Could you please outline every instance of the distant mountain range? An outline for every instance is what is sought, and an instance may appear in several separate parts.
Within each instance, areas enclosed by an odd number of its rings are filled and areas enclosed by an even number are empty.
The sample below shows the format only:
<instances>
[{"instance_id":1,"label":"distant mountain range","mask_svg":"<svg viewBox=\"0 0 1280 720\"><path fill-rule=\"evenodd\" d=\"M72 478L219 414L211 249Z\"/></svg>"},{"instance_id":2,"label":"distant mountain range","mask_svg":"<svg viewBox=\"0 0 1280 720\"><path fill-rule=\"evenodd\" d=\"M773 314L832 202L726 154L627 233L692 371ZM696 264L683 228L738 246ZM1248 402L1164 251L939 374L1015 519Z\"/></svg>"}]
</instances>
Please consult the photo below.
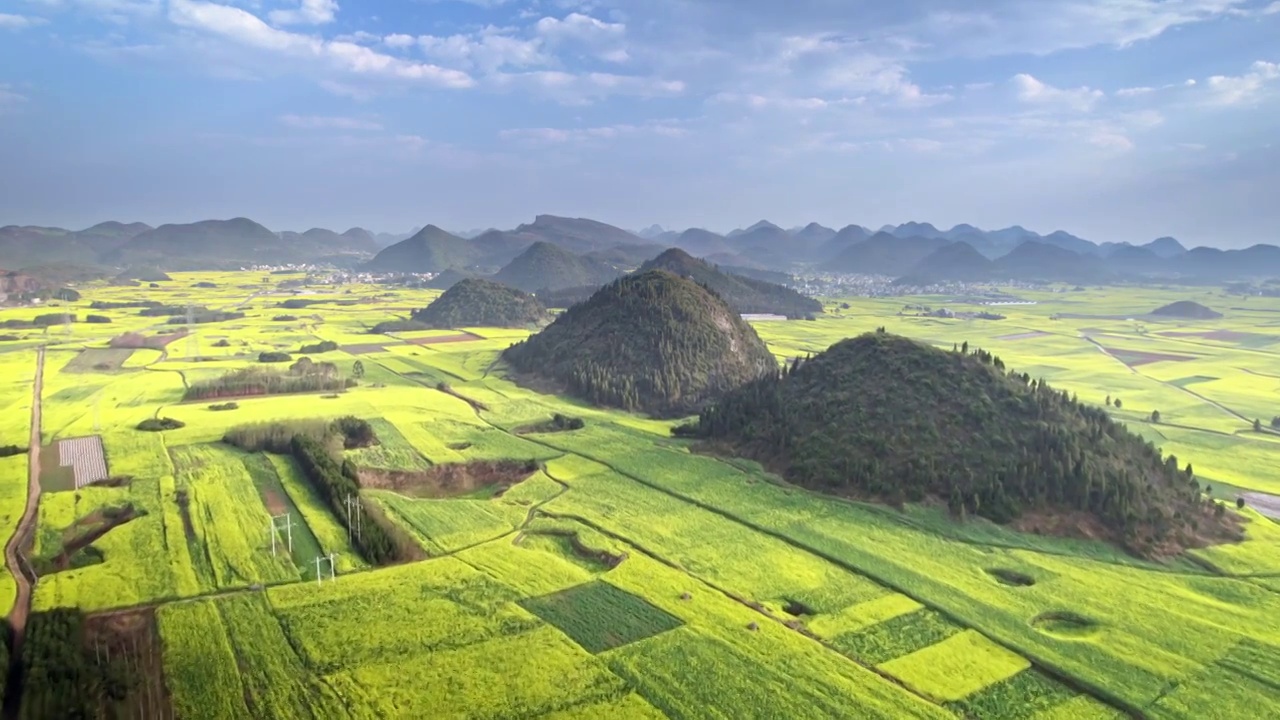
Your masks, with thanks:
<instances>
[{"instance_id":1,"label":"distant mountain range","mask_svg":"<svg viewBox=\"0 0 1280 720\"><path fill-rule=\"evenodd\" d=\"M964 223L943 231L929 223L913 222L873 230L856 224L837 229L814 223L788 230L766 220L723 234L696 228L676 232L657 225L633 232L588 219L542 215L511 230L472 230L454 233L430 224L408 233L373 233L360 227L338 232L317 227L303 232L274 232L245 217L152 227L141 223L107 222L79 231L45 227L7 226L0 229L0 268L17 269L57 263L116 267L147 266L168 270L223 269L259 264L316 263L387 273L438 273L451 268L472 275L494 275L539 242L577 258L552 262L562 277L542 282L528 270L512 283L525 287L547 282L533 291L575 287L563 283L585 279L592 285L631 270L673 246L737 274L807 268L820 271L892 276L904 283L1001 280L1090 282L1151 277L1197 281L1213 281L1280 276L1280 248L1264 244L1237 251L1203 247L1189 250L1175 238L1164 237L1142 244L1118 243L1097 244L1060 230L1042 235L1019 226L987 231ZM540 263L554 250L543 247Z\"/></svg>"}]
</instances>

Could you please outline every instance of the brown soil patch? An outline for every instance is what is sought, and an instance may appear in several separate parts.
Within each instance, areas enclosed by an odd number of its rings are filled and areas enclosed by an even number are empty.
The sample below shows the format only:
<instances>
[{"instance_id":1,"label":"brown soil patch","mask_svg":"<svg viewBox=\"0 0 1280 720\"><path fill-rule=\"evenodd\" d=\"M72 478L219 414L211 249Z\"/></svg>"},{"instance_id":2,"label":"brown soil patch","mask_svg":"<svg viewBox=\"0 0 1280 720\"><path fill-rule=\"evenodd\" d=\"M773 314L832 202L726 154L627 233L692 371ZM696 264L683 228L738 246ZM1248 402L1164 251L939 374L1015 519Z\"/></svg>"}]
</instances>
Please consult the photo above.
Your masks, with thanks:
<instances>
[{"instance_id":1,"label":"brown soil patch","mask_svg":"<svg viewBox=\"0 0 1280 720\"><path fill-rule=\"evenodd\" d=\"M341 346L341 350L354 355L363 355L384 352L387 346L379 344L352 344Z\"/></svg>"},{"instance_id":2,"label":"brown soil patch","mask_svg":"<svg viewBox=\"0 0 1280 720\"><path fill-rule=\"evenodd\" d=\"M121 717L143 717L164 720L175 717L164 676L162 650L153 607L136 610L92 615L86 617L84 639L86 652L129 668L129 680L124 698L114 704L115 714Z\"/></svg>"},{"instance_id":3,"label":"brown soil patch","mask_svg":"<svg viewBox=\"0 0 1280 720\"><path fill-rule=\"evenodd\" d=\"M273 489L268 488L262 490L262 496L265 507L272 516L278 516L289 512L288 507L280 493Z\"/></svg>"},{"instance_id":4,"label":"brown soil patch","mask_svg":"<svg viewBox=\"0 0 1280 720\"><path fill-rule=\"evenodd\" d=\"M475 341L485 339L470 333L460 333L460 334L441 336L434 336L406 339L407 344L420 345L428 345L450 343Z\"/></svg>"},{"instance_id":5,"label":"brown soil patch","mask_svg":"<svg viewBox=\"0 0 1280 720\"><path fill-rule=\"evenodd\" d=\"M425 471L405 471L363 468L358 471L361 487L391 490L401 494L413 497L438 499L467 495L491 488L500 493L526 479L538 470L538 465L532 461L481 461L440 465Z\"/></svg>"}]
</instances>

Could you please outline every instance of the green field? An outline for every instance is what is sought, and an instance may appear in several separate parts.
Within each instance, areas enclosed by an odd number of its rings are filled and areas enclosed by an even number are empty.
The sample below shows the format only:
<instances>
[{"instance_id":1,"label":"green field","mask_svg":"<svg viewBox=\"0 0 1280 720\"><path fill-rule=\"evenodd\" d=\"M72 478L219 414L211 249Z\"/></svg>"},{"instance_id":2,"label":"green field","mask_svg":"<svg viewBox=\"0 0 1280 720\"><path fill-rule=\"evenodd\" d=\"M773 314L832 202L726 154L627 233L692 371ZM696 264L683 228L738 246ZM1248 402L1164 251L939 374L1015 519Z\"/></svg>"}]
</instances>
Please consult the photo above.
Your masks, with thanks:
<instances>
[{"instance_id":1,"label":"green field","mask_svg":"<svg viewBox=\"0 0 1280 720\"><path fill-rule=\"evenodd\" d=\"M92 539L84 561L39 577L32 609L76 608L108 620L110 611L153 607L167 699L177 717L942 718L1247 718L1280 716L1280 525L1247 507L1242 514L1247 540L1158 561L1134 558L1102 542L1023 533L981 520L958 522L930 503L895 509L819 496L790 486L757 465L696 454L668 433L675 423L604 410L514 385L496 359L523 331L468 328L478 339L438 345L413 344L455 331L380 336L367 329L436 298L438 291L360 285L307 287L305 310L280 308L293 292L276 286L282 278L246 273L178 273L160 288L88 286L72 308L83 316L91 302L144 299L243 310L244 319L205 325L159 349L111 350L109 340L125 331L154 336L166 321L127 309L102 311L113 323L21 332L19 341L0 343L0 445L27 446L37 343L45 343L41 441L101 435L112 484L42 494L29 557L46 556L107 510L130 504L138 515ZM755 323L777 358L802 356L877 327L946 348L965 341L1102 408L1145 437L1175 456L1232 507L1241 492L1280 494L1280 436L1268 428L1280 409L1280 299L1228 297L1216 289L1102 288L1080 292L1018 291L1036 304L1003 307L1004 321L954 320L898 315L908 302L961 307L952 298L841 298L817 321ZM342 452L366 480L358 498L427 559L378 568L362 554L362 542L292 456L238 451L220 441L228 429L248 423L347 416L369 419L380 443ZM313 358L362 375L347 392L237 398L234 410L181 400L189 383L258 364L257 354L324 340L341 347ZM27 457L0 458L0 525L12 536L26 501ZM459 465L508 460L539 466L515 485L484 477L453 489L446 480ZM1187 298L1225 313L1216 321L1150 321L1149 310ZM558 413L584 419L585 428L569 432L518 434ZM133 429L154 416L178 419L186 426L156 434ZM5 573L0 597L13 604L14 576ZM273 532L272 517L286 514L293 530ZM0 319L30 315L24 308L0 310Z\"/></svg>"}]
</instances>

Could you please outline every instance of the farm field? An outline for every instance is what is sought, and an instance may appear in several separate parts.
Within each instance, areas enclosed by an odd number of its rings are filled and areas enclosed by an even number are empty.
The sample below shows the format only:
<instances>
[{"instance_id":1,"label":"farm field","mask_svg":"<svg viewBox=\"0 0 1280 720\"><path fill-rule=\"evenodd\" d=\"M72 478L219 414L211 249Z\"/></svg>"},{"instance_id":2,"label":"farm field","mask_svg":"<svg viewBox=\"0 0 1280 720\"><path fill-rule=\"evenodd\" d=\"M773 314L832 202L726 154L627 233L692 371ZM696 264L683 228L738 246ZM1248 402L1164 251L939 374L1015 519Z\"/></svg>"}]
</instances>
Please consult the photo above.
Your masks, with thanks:
<instances>
[{"instance_id":1,"label":"farm field","mask_svg":"<svg viewBox=\"0 0 1280 720\"><path fill-rule=\"evenodd\" d=\"M150 609L169 710L178 718L437 717L1246 718L1280 716L1280 525L1247 505L1241 512L1247 540L1160 561L1139 560L1101 542L1025 534L981 520L955 522L931 504L892 508L818 496L789 485L756 464L700 455L668 432L675 423L605 410L517 386L496 360L527 332L481 327L377 336L369 328L429 303L438 291L360 285L281 287L304 276L183 272L158 287L87 287L72 308L144 300L243 312L245 317L194 326L191 334L148 347L112 347L125 332L155 339L170 317L140 315L137 307L98 309L114 322L26 331L0 348L0 444L27 446L36 343L46 343L40 436L47 455L68 439L101 438L107 476L82 485L44 485L28 555L38 569L31 611L81 610L91 619ZM1280 314L1280 299L1230 297L1215 289L1106 288L1080 291L1018 291L1037 304L1000 307L1000 321L913 317L907 304L963 309L957 298L831 298L818 321L758 321L754 327L779 359L802 356L877 327L946 348L964 342L1098 406L1179 459L1235 511L1235 497L1249 492L1280 495L1280 436L1269 427L1280 411ZM291 445L243 451L222 440L240 426L338 420L347 415L368 420L377 444L334 449L360 484L355 497L335 496ZM355 383L344 390L183 400L190 384L263 365L261 352L286 352L332 366ZM26 501L27 456L0 458L0 527L13 534ZM1187 298L1225 313L1219 321L1152 320L1150 310ZM371 537L406 543L400 562L383 562ZM584 420L582 429L549 433L543 426L556 412ZM157 433L135 429L148 418L181 423ZM2 575L0 602L13 603L13 576ZM301 346L323 341L338 348L301 355Z\"/></svg>"}]
</instances>

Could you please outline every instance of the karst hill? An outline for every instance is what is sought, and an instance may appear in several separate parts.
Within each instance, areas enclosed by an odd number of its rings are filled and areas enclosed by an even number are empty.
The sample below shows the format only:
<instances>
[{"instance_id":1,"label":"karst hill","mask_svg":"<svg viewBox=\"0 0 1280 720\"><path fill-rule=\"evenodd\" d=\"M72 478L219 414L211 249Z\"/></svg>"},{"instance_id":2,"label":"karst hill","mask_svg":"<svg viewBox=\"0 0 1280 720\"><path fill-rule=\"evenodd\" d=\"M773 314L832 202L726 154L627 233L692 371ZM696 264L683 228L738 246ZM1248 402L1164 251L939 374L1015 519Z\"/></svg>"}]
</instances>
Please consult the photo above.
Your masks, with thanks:
<instances>
[{"instance_id":1,"label":"karst hill","mask_svg":"<svg viewBox=\"0 0 1280 720\"><path fill-rule=\"evenodd\" d=\"M760 461L801 486L839 494L898 502L937 498L948 503L954 515L978 515L1000 523L1015 522L1030 529L1103 536L1141 555L1163 555L1233 536L1232 521L1203 500L1195 480L1153 446L1114 421L1100 408L1090 407L1025 375L1006 371L1002 362L986 352L946 351L878 331L839 342L821 354L736 389L703 410L697 422L678 429L677 434L711 439L718 448Z\"/></svg>"},{"instance_id":2,"label":"karst hill","mask_svg":"<svg viewBox=\"0 0 1280 720\"><path fill-rule=\"evenodd\" d=\"M641 266L640 272L656 269L663 270L692 280L709 288L722 298L738 313L776 314L795 319L823 313L821 303L784 286L762 280L750 278L726 272L677 248L672 248Z\"/></svg>"},{"instance_id":3,"label":"karst hill","mask_svg":"<svg viewBox=\"0 0 1280 720\"><path fill-rule=\"evenodd\" d=\"M1222 314L1194 301L1179 301L1161 307L1152 311L1151 316L1207 320L1223 318Z\"/></svg>"},{"instance_id":4,"label":"karst hill","mask_svg":"<svg viewBox=\"0 0 1280 720\"><path fill-rule=\"evenodd\" d=\"M595 403L662 416L675 416L696 411L711 398L776 370L777 362L755 332L722 298L694 281L660 270L649 270L618 279L560 315L548 328L505 351L504 359L528 382L550 384Z\"/></svg>"},{"instance_id":5,"label":"karst hill","mask_svg":"<svg viewBox=\"0 0 1280 720\"><path fill-rule=\"evenodd\" d=\"M437 328L485 327L524 327L545 322L548 318L547 311L538 300L526 293L490 280L475 278L464 278L455 283L430 305L413 313L412 319L427 326Z\"/></svg>"}]
</instances>

